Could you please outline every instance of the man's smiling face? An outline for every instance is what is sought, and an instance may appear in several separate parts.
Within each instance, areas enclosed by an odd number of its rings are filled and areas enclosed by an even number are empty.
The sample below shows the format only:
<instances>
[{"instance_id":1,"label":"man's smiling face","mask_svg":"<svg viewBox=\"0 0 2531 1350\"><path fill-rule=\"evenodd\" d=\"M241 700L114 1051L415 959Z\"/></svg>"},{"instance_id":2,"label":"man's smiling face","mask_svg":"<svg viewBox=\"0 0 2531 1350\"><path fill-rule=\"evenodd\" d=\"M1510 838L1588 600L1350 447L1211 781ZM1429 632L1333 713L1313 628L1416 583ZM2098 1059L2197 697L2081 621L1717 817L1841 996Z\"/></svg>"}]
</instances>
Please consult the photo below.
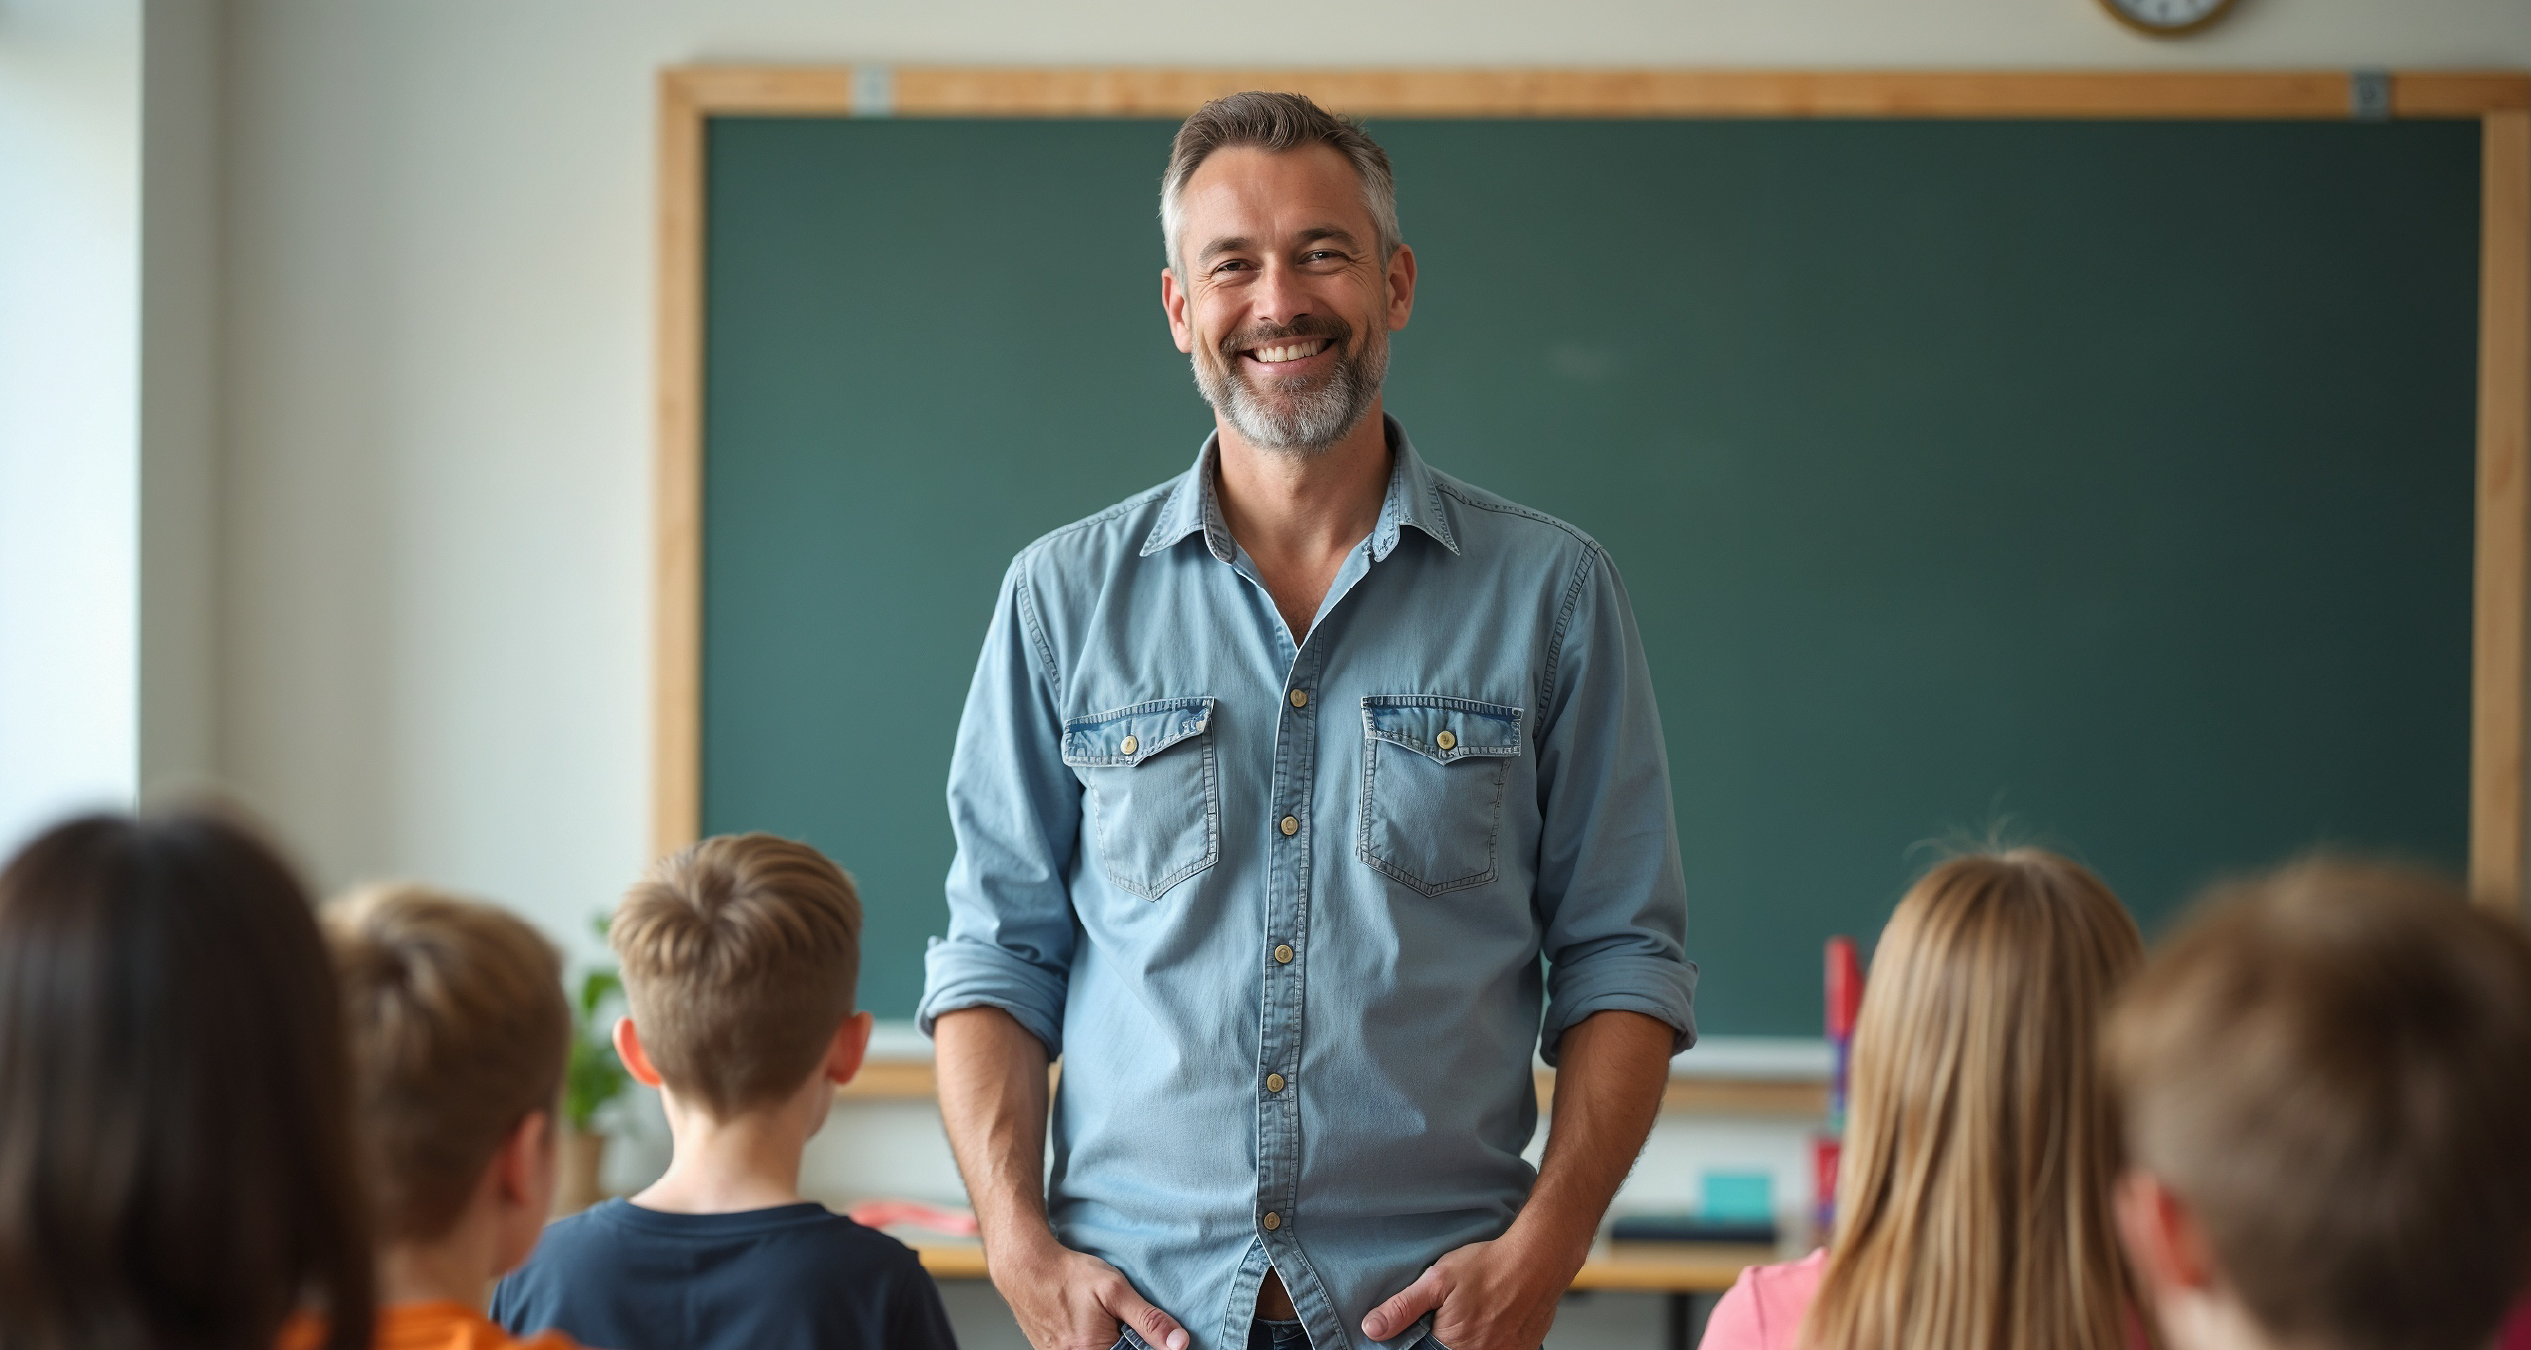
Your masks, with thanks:
<instances>
[{"instance_id":1,"label":"man's smiling face","mask_svg":"<svg viewBox=\"0 0 2531 1350\"><path fill-rule=\"evenodd\" d=\"M1176 345L1191 356L1198 387L1230 426L1257 448L1312 454L1333 445L1377 407L1391 331L1404 326L1411 306L1414 263L1408 249L1384 259L1360 178L1341 152L1315 144L1284 153L1244 146L1220 150L1205 160L1181 189L1172 269L1164 272L1164 300Z\"/></svg>"}]
</instances>

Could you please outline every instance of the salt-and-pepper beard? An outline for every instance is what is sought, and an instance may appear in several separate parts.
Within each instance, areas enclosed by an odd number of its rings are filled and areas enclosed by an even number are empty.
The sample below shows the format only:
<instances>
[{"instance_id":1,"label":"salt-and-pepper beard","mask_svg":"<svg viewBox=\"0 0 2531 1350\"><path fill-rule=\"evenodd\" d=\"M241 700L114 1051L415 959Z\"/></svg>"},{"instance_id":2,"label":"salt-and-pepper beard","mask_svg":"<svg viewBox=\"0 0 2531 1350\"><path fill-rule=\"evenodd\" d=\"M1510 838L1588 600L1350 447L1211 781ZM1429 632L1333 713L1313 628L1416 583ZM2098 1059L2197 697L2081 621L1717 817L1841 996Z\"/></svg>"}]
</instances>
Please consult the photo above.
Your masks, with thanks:
<instances>
[{"instance_id":1,"label":"salt-and-pepper beard","mask_svg":"<svg viewBox=\"0 0 2531 1350\"><path fill-rule=\"evenodd\" d=\"M1320 319L1312 316L1290 325L1269 325L1226 337L1214 347L1218 362L1208 362L1199 350L1190 362L1201 395L1244 439L1257 448L1307 456L1325 452L1358 426L1378 399L1388 357L1387 332L1373 324L1359 353L1352 349L1353 326L1339 318ZM1251 384L1255 374L1241 364L1239 352L1283 338L1326 338L1338 354L1335 368L1319 378L1282 380L1264 376L1264 391Z\"/></svg>"}]
</instances>

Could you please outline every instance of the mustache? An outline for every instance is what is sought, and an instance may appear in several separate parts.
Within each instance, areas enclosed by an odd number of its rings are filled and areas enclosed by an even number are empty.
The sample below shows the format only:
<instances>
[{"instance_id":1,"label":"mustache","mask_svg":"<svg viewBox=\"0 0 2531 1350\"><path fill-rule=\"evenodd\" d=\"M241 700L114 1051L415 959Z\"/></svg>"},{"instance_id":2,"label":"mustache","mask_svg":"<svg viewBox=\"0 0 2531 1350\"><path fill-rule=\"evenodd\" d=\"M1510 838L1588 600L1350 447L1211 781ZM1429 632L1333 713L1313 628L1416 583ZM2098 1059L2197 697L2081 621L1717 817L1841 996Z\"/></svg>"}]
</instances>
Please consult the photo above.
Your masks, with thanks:
<instances>
[{"instance_id":1,"label":"mustache","mask_svg":"<svg viewBox=\"0 0 2531 1350\"><path fill-rule=\"evenodd\" d=\"M1337 316L1301 315L1289 324L1259 325L1226 335L1217 344L1218 354L1226 365L1234 363L1241 351L1279 341L1300 338L1326 338L1341 352L1349 351L1354 331L1353 325Z\"/></svg>"}]
</instances>

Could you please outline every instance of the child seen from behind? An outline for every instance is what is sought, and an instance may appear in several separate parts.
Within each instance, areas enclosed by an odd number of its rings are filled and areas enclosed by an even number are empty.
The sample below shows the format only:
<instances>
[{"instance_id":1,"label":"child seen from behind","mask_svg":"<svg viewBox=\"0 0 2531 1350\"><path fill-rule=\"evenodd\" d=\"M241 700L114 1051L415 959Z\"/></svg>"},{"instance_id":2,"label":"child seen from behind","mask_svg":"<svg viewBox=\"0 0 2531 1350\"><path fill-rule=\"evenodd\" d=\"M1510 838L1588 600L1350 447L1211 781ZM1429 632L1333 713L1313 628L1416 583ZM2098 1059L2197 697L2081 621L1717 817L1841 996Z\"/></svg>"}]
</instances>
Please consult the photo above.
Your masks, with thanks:
<instances>
[{"instance_id":1,"label":"child seen from behind","mask_svg":"<svg viewBox=\"0 0 2531 1350\"><path fill-rule=\"evenodd\" d=\"M2039 849L1957 857L1933 869L1902 898L1877 946L1852 1048L1852 1104L1840 1171L1833 1245L1799 1262L1749 1268L1716 1305L1702 1343L1706 1350L1844 1350L1892 1346L1979 1350L2120 1350L2143 1339L2131 1280L2115 1245L2109 1198L2116 1165L2115 1130L2095 1084L2095 1035L2117 984L2143 960L2137 925L2100 879L2081 865Z\"/></svg>"},{"instance_id":2,"label":"child seen from behind","mask_svg":"<svg viewBox=\"0 0 2531 1350\"><path fill-rule=\"evenodd\" d=\"M483 1315L491 1284L534 1249L549 1208L554 1177L554 1122L571 1032L557 953L532 927L497 909L408 885L369 889L327 909L324 926L342 987L354 1074L358 1123L374 1199L380 1300L377 1350L488 1350L517 1344ZM533 1341L542 1350L566 1350L570 1342L558 1335Z\"/></svg>"},{"instance_id":3,"label":"child seen from behind","mask_svg":"<svg viewBox=\"0 0 2531 1350\"><path fill-rule=\"evenodd\" d=\"M2107 1030L2104 1055L2132 1160L2117 1189L2117 1221L2173 1350L2471 1350L2485 1346L2531 1274L2531 1170L2521 1155L2531 1136L2531 950L2518 921L2469 906L2454 887L2418 873L2318 860L2231 890L2166 945L2122 999Z\"/></svg>"},{"instance_id":4,"label":"child seen from behind","mask_svg":"<svg viewBox=\"0 0 2531 1350\"><path fill-rule=\"evenodd\" d=\"M765 834L708 838L662 861L623 899L609 928L632 1014L617 1025L617 1050L636 1080L659 1088L674 1142L671 1166L654 1186L554 1224L533 1260L501 1284L493 1315L513 1332L558 1328L583 1342L619 1350L955 1350L935 1285L904 1245L801 1198L798 1185L805 1143L824 1124L834 1088L858 1072L873 1023L855 1008L861 910L852 881L813 847Z\"/></svg>"},{"instance_id":5,"label":"child seen from behind","mask_svg":"<svg viewBox=\"0 0 2531 1350\"><path fill-rule=\"evenodd\" d=\"M370 1343L373 1269L351 1124L351 1093L334 979L308 896L287 865L252 833L216 816L189 813L141 818L101 814L65 821L32 840L0 872L0 1346L55 1349L152 1346L208 1350L267 1350L289 1325L309 1350L359 1350Z\"/></svg>"}]
</instances>

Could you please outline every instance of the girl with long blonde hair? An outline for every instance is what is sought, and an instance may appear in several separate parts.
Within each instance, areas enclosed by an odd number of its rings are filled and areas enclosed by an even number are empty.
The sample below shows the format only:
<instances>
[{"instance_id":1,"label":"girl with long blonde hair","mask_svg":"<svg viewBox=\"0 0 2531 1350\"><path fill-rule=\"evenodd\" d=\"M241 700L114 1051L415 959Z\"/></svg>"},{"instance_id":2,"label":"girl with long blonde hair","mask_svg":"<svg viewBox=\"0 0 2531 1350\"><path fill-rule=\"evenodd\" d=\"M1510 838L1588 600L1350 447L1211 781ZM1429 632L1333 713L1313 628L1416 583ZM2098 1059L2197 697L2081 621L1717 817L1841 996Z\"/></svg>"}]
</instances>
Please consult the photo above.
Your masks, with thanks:
<instances>
[{"instance_id":1,"label":"girl with long blonde hair","mask_svg":"<svg viewBox=\"0 0 2531 1350\"><path fill-rule=\"evenodd\" d=\"M2119 1149L2094 1066L2097 1032L2114 989L2142 960L2137 925L2096 874L2042 849L1955 857L1930 871L1902 899L1881 937L1854 1034L1849 1122L1840 1165L1837 1226L1830 1247L1799 1262L1750 1269L1716 1307L1702 1345L1711 1350L2117 1350L2144 1344L2134 1282L2116 1243L2109 1201Z\"/></svg>"}]
</instances>

